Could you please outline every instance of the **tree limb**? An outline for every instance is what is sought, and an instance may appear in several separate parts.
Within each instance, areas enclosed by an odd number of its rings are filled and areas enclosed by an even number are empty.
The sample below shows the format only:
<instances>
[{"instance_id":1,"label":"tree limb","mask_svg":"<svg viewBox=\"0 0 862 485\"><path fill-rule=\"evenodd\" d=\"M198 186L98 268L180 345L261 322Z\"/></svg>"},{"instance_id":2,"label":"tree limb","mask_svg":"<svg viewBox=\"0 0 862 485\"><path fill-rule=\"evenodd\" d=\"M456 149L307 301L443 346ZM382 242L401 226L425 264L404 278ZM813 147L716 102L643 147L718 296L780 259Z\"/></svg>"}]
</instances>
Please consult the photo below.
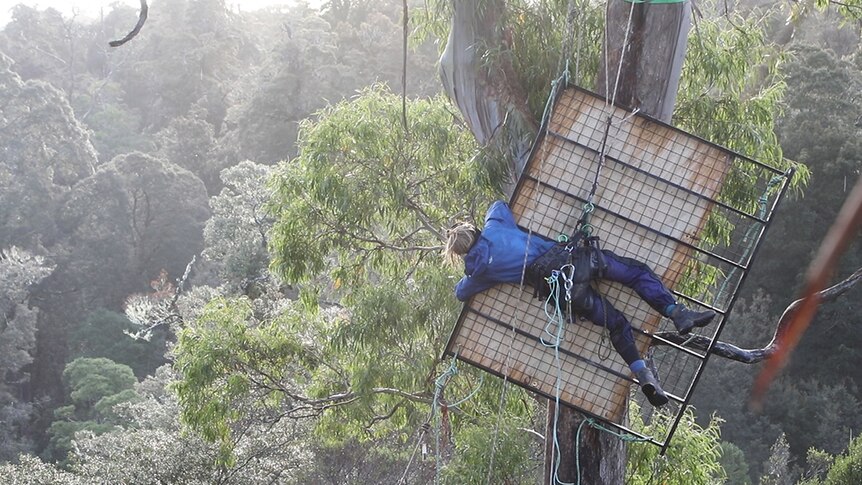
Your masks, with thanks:
<instances>
[{"instance_id":1,"label":"tree limb","mask_svg":"<svg viewBox=\"0 0 862 485\"><path fill-rule=\"evenodd\" d=\"M800 305L806 301L804 297L793 302L787 307L778 321L776 330L771 341L767 346L757 349L744 349L725 342L717 342L713 348L711 354L732 360L748 364L754 364L765 360L777 352L780 348L779 341ZM822 303L835 301L862 280L862 268L859 268L852 274L838 283L817 293L813 297L818 299ZM663 332L656 335L671 342L696 350L707 351L711 339L703 336L682 336L673 332ZM663 343L657 339L654 344L659 346Z\"/></svg>"},{"instance_id":2,"label":"tree limb","mask_svg":"<svg viewBox=\"0 0 862 485\"><path fill-rule=\"evenodd\" d=\"M145 22L147 18L148 12L148 6L146 0L140 0L141 5L139 17L138 21L134 28L122 39L109 42L109 47L117 47L124 44L133 38L139 33Z\"/></svg>"}]
</instances>

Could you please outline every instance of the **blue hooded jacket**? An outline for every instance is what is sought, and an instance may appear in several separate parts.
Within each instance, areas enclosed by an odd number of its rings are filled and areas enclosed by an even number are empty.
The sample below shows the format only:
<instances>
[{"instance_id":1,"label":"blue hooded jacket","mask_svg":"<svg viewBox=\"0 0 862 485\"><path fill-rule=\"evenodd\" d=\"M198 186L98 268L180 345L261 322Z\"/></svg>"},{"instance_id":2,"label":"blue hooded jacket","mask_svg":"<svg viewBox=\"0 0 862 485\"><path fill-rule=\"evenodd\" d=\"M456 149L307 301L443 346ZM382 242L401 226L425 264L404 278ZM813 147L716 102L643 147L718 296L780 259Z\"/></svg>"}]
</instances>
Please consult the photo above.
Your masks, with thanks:
<instances>
[{"instance_id":1,"label":"blue hooded jacket","mask_svg":"<svg viewBox=\"0 0 862 485\"><path fill-rule=\"evenodd\" d=\"M486 213L484 226L478 239L464 257L465 265L465 275L457 284L455 288L456 297L462 301L499 283L510 283L519 284L522 280L522 275L526 250L526 266L530 264L556 244L553 240L535 234L531 235L518 227L507 204L502 201L495 201Z\"/></svg>"}]
</instances>

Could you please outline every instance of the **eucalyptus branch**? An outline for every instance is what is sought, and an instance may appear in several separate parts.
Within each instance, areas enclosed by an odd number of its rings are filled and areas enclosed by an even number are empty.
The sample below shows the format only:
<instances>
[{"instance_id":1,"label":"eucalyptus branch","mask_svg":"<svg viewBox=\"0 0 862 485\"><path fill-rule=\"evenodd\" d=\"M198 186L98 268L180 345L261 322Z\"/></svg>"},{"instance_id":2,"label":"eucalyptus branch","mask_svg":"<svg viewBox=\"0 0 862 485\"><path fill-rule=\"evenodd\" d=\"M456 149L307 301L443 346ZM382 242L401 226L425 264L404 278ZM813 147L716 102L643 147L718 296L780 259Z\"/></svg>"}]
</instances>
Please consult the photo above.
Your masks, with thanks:
<instances>
[{"instance_id":1,"label":"eucalyptus branch","mask_svg":"<svg viewBox=\"0 0 862 485\"><path fill-rule=\"evenodd\" d=\"M261 238L261 243L264 250L268 247L268 239L266 233L267 232L266 217L262 219L258 217L258 210L265 204L262 203L255 205L252 211L252 215L253 221L256 227Z\"/></svg>"},{"instance_id":2,"label":"eucalyptus branch","mask_svg":"<svg viewBox=\"0 0 862 485\"><path fill-rule=\"evenodd\" d=\"M280 384L270 376L264 372L258 369L241 362L235 362L235 369L241 372L248 372L248 379L259 388L271 392L278 392L287 396L296 401L305 402L307 399L295 393L288 388ZM256 375L264 378L264 381L254 376Z\"/></svg>"},{"instance_id":3,"label":"eucalyptus branch","mask_svg":"<svg viewBox=\"0 0 862 485\"><path fill-rule=\"evenodd\" d=\"M347 236L349 239L373 245L372 251L381 250L389 250L399 252L430 251L438 251L442 249L442 246L400 246L376 237L373 232L364 228L357 228L369 234L362 235L343 226L337 225L329 220L320 208L314 206L313 210L318 217L321 224L331 230L331 234ZM428 216L424 212L408 199L408 206L419 212L419 217L428 230L442 238L437 230L431 226Z\"/></svg>"},{"instance_id":4,"label":"eucalyptus branch","mask_svg":"<svg viewBox=\"0 0 862 485\"><path fill-rule=\"evenodd\" d=\"M422 226L426 228L430 232L436 236L439 240L443 240L444 238L442 233L432 224L431 219L425 211L420 207L411 199L408 198L408 204L418 215L419 220L422 222Z\"/></svg>"},{"instance_id":5,"label":"eucalyptus branch","mask_svg":"<svg viewBox=\"0 0 862 485\"><path fill-rule=\"evenodd\" d=\"M164 325L168 326L182 321L181 316L172 314L158 320L144 328L134 333L124 330L124 334L135 340L143 340L147 341L151 337L151 333L157 328Z\"/></svg>"},{"instance_id":6,"label":"eucalyptus branch","mask_svg":"<svg viewBox=\"0 0 862 485\"><path fill-rule=\"evenodd\" d=\"M351 404L363 398L362 394L352 391L347 391L316 399L297 395L288 392L284 393L300 404L292 407L273 419L277 421L284 418L299 419L318 417L323 414L326 410ZM433 401L433 397L427 392L412 393L398 389L392 388L377 387L370 390L371 395L379 394L399 396L403 399L390 412L388 416L376 416L369 425L370 426L379 421L391 417L397 407L408 402L416 402L430 405ZM269 385L266 389L273 389Z\"/></svg>"},{"instance_id":7,"label":"eucalyptus branch","mask_svg":"<svg viewBox=\"0 0 862 485\"><path fill-rule=\"evenodd\" d=\"M354 232L350 231L345 227L341 226L337 226L323 219L322 223L334 231L334 233L344 235L353 240L374 245L370 250L374 251L379 250L389 250L399 252L430 251L439 251L443 246L399 246L372 236L362 236Z\"/></svg>"},{"instance_id":8,"label":"eucalyptus branch","mask_svg":"<svg viewBox=\"0 0 862 485\"><path fill-rule=\"evenodd\" d=\"M858 5L855 5L842 2L833 0L829 0L829 4L834 5L841 7L843 7L849 10L858 10L862 13L862 6Z\"/></svg>"},{"instance_id":9,"label":"eucalyptus branch","mask_svg":"<svg viewBox=\"0 0 862 485\"><path fill-rule=\"evenodd\" d=\"M779 338L782 335L796 310L806 300L802 298L791 303L785 310L778 321L776 330L771 341L767 346L757 349L744 349L725 342L716 342L712 349L711 354L732 360L748 364L752 364L762 362L777 352L780 348L778 344ZM862 268L859 268L852 274L838 283L811 296L817 298L823 303L835 301L862 280ZM703 336L684 336L671 332L663 332L656 335L676 344L683 345L688 348L703 351L708 350L711 339ZM662 345L661 340L656 340L655 345Z\"/></svg>"},{"instance_id":10,"label":"eucalyptus branch","mask_svg":"<svg viewBox=\"0 0 862 485\"><path fill-rule=\"evenodd\" d=\"M360 399L361 397L357 396L347 400L330 403L321 406L303 405L292 408L284 413L281 417L287 417L293 419L299 419L319 417L327 410L333 408L350 404ZM301 411L308 411L308 414L297 414Z\"/></svg>"},{"instance_id":11,"label":"eucalyptus branch","mask_svg":"<svg viewBox=\"0 0 862 485\"><path fill-rule=\"evenodd\" d=\"M405 399L403 399L397 403L384 415L377 415L373 416L370 422L365 428L366 432L371 433L371 428L376 424L382 421L390 419L398 409L402 407L408 401Z\"/></svg>"},{"instance_id":12,"label":"eucalyptus branch","mask_svg":"<svg viewBox=\"0 0 862 485\"><path fill-rule=\"evenodd\" d=\"M522 431L530 435L535 438L538 443L542 444L546 443L545 442L545 436L538 432L532 429L520 427L515 429Z\"/></svg>"},{"instance_id":13,"label":"eucalyptus branch","mask_svg":"<svg viewBox=\"0 0 862 485\"><path fill-rule=\"evenodd\" d=\"M34 45L29 45L30 48L55 60L64 65L64 66L68 64L68 62L57 55Z\"/></svg>"}]
</instances>

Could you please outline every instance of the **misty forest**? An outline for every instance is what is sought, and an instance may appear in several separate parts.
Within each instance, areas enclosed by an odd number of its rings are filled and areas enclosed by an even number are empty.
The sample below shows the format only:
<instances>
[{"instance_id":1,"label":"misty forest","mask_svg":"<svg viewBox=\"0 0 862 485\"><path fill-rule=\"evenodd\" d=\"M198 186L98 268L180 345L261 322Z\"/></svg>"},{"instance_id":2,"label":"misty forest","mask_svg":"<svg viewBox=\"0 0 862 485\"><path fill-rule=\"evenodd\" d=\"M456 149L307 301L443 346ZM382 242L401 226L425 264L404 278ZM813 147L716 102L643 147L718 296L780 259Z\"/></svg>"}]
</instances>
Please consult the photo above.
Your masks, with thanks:
<instances>
[{"instance_id":1,"label":"misty forest","mask_svg":"<svg viewBox=\"0 0 862 485\"><path fill-rule=\"evenodd\" d=\"M0 484L530 484L547 483L547 399L441 355L462 307L452 291L462 272L441 262L446 230L455 220L480 220L491 201L509 196L516 148L533 140L552 83L564 64L578 70L580 86L597 89L607 4L588 0L336 0L247 11L224 0L152 0L140 32L114 48L142 19L139 8L114 4L93 19L25 5L12 6L0 42ZM748 350L767 347L785 310L802 295L807 269L862 172L862 4L859 0L695 1L672 123L689 132L775 166L796 166L796 173L720 338ZM827 283L847 282L841 295L825 300L757 409L750 405L753 382L763 365L712 357L666 454L650 443L625 443L617 459L627 484L857 485L862 479L862 319L862 248L858 226ZM492 104L505 111L483 138L440 64L463 10L470 10L476 32L492 32L497 42L473 42L480 85L504 95ZM588 469L596 459L582 442L579 457L562 457ZM633 408L629 418L634 429L646 427ZM577 12L578 48L573 48L572 16Z\"/></svg>"}]
</instances>

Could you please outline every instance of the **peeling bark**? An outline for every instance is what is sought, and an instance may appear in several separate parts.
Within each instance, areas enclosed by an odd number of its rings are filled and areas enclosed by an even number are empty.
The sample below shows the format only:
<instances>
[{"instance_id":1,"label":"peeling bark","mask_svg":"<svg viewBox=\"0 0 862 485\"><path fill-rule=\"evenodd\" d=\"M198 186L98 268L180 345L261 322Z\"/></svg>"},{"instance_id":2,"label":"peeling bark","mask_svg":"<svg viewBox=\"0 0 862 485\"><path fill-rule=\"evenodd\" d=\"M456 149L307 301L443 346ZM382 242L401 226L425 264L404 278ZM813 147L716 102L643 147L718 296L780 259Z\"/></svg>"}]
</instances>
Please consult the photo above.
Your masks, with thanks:
<instances>
[{"instance_id":1,"label":"peeling bark","mask_svg":"<svg viewBox=\"0 0 862 485\"><path fill-rule=\"evenodd\" d=\"M520 87L519 78L504 54L491 61L487 57L489 51L510 51L511 43L506 29L499 27L505 15L505 3L501 0L491 0L480 2L473 0L454 0L452 24L447 44L440 60L440 73L445 91L460 111L479 144L483 146L494 146L509 155L509 179L505 185L504 190L508 196L512 195L516 182L527 161L532 143L539 125L528 112L525 93Z\"/></svg>"}]
</instances>

